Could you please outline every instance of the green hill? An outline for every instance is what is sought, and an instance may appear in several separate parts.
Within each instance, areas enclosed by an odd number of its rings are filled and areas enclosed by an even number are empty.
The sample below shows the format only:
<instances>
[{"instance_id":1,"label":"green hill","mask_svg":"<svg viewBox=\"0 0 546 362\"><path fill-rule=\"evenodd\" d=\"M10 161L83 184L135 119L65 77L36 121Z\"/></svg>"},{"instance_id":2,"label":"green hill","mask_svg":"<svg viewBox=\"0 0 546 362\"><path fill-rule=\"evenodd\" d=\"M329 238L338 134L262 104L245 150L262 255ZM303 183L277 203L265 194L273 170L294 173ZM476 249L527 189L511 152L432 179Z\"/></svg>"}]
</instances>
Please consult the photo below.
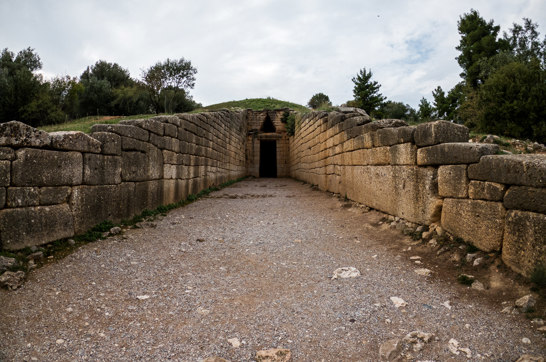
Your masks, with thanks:
<instances>
[{"instance_id":1,"label":"green hill","mask_svg":"<svg viewBox=\"0 0 546 362\"><path fill-rule=\"evenodd\" d=\"M297 104L268 97L269 98L256 98L225 102L207 106L195 110L191 113L196 113L206 111L212 111L224 108L231 109L235 108L244 109L260 110L267 109L275 109L288 108L292 109L296 111L304 112L308 112L311 110L304 106Z\"/></svg>"}]
</instances>

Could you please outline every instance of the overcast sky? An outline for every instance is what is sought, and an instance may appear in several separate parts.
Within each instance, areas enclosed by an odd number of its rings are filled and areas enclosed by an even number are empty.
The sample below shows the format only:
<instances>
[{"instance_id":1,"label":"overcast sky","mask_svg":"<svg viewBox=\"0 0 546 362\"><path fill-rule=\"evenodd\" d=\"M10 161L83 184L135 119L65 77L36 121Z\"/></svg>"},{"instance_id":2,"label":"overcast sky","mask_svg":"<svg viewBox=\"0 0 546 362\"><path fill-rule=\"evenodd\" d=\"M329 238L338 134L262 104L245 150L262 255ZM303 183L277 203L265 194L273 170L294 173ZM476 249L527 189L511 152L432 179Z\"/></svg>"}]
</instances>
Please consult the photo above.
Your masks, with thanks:
<instances>
[{"instance_id":1,"label":"overcast sky","mask_svg":"<svg viewBox=\"0 0 546 362\"><path fill-rule=\"evenodd\" d=\"M416 107L423 96L432 101L431 91L439 85L448 90L459 81L460 69L455 59L458 53L455 49L459 41L457 22L460 15L474 8L487 20L491 19L505 31L525 16L538 23L542 37L546 31L546 0L403 1L399 0L348 1L304 0L186 0L172 1L106 0L100 1L66 0L0 0L0 48L7 48L15 53L29 46L35 49L43 63L43 73L47 76L64 75L79 76L86 67L100 60L117 63L128 70L133 78L140 78L143 69L167 58L175 59L183 57L191 61L198 71L195 88L190 92L196 101L206 105L225 101L269 96L306 105L313 93L324 92L337 106L352 98L353 78L363 66L372 70L374 79L382 85L381 92L391 100L400 101Z\"/></svg>"}]
</instances>

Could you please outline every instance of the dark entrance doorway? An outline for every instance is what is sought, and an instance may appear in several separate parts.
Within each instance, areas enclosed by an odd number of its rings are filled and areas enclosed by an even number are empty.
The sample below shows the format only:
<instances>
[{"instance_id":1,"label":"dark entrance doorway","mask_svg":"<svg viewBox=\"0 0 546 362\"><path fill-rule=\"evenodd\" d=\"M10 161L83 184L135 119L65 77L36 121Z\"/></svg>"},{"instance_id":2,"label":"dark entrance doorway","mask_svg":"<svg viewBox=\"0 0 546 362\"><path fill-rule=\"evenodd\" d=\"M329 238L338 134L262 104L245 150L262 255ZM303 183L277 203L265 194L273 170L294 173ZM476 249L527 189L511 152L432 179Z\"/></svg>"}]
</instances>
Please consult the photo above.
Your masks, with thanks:
<instances>
[{"instance_id":1,"label":"dark entrance doorway","mask_svg":"<svg viewBox=\"0 0 546 362\"><path fill-rule=\"evenodd\" d=\"M260 140L260 160L259 173L260 177L270 177L274 178L277 177L277 173L276 140Z\"/></svg>"}]
</instances>

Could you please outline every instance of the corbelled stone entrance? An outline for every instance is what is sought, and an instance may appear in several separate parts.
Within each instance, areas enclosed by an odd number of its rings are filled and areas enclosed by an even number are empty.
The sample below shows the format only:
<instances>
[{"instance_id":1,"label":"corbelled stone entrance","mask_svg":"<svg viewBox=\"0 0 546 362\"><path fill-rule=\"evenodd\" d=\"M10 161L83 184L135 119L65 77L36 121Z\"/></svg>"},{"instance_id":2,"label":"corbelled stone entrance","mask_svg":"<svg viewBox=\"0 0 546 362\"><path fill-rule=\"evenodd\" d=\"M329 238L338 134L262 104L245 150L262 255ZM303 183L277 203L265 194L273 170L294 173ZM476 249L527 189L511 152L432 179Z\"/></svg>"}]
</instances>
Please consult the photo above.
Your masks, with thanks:
<instances>
[{"instance_id":1,"label":"corbelled stone entrance","mask_svg":"<svg viewBox=\"0 0 546 362\"><path fill-rule=\"evenodd\" d=\"M289 160L289 139L283 119L285 114L291 110L287 109L281 109L279 110L270 110L256 111L248 110L246 114L247 128L247 151L246 158L249 175L257 177L290 177Z\"/></svg>"}]
</instances>

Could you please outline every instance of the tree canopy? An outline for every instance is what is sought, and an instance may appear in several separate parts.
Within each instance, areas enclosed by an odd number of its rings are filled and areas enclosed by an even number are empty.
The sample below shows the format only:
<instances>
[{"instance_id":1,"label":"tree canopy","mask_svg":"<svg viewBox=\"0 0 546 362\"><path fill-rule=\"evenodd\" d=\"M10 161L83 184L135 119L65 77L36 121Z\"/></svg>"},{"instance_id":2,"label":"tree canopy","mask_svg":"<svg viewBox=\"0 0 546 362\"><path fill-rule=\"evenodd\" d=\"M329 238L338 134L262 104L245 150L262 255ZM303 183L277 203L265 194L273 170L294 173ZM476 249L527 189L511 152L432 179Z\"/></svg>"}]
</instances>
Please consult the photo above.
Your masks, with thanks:
<instances>
[{"instance_id":1,"label":"tree canopy","mask_svg":"<svg viewBox=\"0 0 546 362\"><path fill-rule=\"evenodd\" d=\"M308 106L313 109L317 109L321 107L322 106L332 106L331 102L329 98L326 94L322 93L315 93L311 98L308 103Z\"/></svg>"},{"instance_id":2,"label":"tree canopy","mask_svg":"<svg viewBox=\"0 0 546 362\"><path fill-rule=\"evenodd\" d=\"M352 78L352 82L354 83L353 94L356 106L368 112L372 116L381 106L386 99L379 91L381 85L376 81L372 81L372 74L371 70L367 71L366 68L362 68L356 76Z\"/></svg>"}]
</instances>

